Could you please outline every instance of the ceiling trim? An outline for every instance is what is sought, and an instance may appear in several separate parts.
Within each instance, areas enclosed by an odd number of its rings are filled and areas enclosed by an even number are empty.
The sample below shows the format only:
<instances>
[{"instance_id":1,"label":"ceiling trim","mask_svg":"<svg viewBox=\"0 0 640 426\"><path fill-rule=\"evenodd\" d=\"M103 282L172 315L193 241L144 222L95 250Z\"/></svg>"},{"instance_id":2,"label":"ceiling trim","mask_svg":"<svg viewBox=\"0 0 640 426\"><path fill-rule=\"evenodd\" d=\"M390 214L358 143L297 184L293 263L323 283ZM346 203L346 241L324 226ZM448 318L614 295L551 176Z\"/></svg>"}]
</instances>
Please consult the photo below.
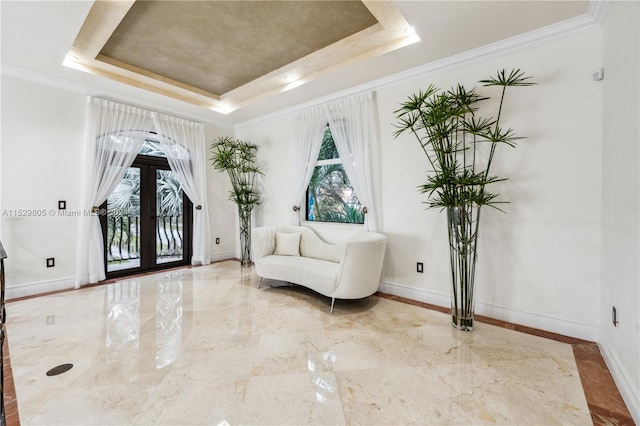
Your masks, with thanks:
<instances>
[{"instance_id":1,"label":"ceiling trim","mask_svg":"<svg viewBox=\"0 0 640 426\"><path fill-rule=\"evenodd\" d=\"M346 65L380 55L420 40L391 1L361 0L364 5L376 19L378 23L293 62L226 93L215 94L118 61L100 54L101 50L137 0L111 1L95 1L67 56L64 65L79 70L98 75L225 114L269 96L294 88Z\"/></svg>"},{"instance_id":2,"label":"ceiling trim","mask_svg":"<svg viewBox=\"0 0 640 426\"><path fill-rule=\"evenodd\" d=\"M591 0L589 4L588 14L599 26L603 27L607 15L611 5L611 0L601 0L599 1L595 0Z\"/></svg>"},{"instance_id":3,"label":"ceiling trim","mask_svg":"<svg viewBox=\"0 0 640 426\"><path fill-rule=\"evenodd\" d=\"M609 6L609 1L592 0L586 14L531 31L439 60L422 65L335 93L320 98L235 124L234 129L238 129L312 107L344 97L367 91L378 89L383 87L419 77L423 77L485 61L490 59L507 55L592 31L602 28Z\"/></svg>"},{"instance_id":4,"label":"ceiling trim","mask_svg":"<svg viewBox=\"0 0 640 426\"><path fill-rule=\"evenodd\" d=\"M136 97L124 96L119 94L115 97L105 93L105 91L88 85L83 85L78 83L25 69L6 64L2 64L0 68L0 75L49 87L63 90L87 96L99 97L117 102L124 103L137 107L155 111L161 113L180 117L194 121L199 121L227 129L233 130L233 125L223 121L212 120L211 116L206 115L178 113L174 110L159 110L150 104L140 103L140 98Z\"/></svg>"}]
</instances>

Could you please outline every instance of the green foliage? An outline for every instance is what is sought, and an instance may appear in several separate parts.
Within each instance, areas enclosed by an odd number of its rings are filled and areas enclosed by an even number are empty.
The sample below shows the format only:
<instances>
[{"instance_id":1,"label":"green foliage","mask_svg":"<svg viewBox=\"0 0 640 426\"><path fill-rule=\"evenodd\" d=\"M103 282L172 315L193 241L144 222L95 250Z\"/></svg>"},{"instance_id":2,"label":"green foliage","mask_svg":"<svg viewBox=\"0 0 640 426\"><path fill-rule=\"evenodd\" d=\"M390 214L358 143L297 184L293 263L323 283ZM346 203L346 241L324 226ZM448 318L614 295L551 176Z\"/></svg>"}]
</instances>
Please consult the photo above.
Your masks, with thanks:
<instances>
[{"instance_id":1,"label":"green foliage","mask_svg":"<svg viewBox=\"0 0 640 426\"><path fill-rule=\"evenodd\" d=\"M118 185L109 197L107 205L108 215L114 217L139 216L140 202L140 168L132 167L127 171ZM182 186L171 170L158 170L156 184L156 196L158 203L158 213L163 216L176 215L182 214L182 204L183 200L182 191Z\"/></svg>"},{"instance_id":2,"label":"green foliage","mask_svg":"<svg viewBox=\"0 0 640 426\"><path fill-rule=\"evenodd\" d=\"M173 216L182 214L183 193L181 184L170 170L157 170L156 191L156 198L158 206L158 213L162 216Z\"/></svg>"},{"instance_id":3,"label":"green foliage","mask_svg":"<svg viewBox=\"0 0 640 426\"><path fill-rule=\"evenodd\" d=\"M228 172L232 187L229 198L239 206L252 206L259 205L260 201L260 197L257 188L257 175L263 175L262 170L256 164L257 145L229 137L220 137L210 145L213 156L211 158L212 164L216 170Z\"/></svg>"},{"instance_id":4,"label":"green foliage","mask_svg":"<svg viewBox=\"0 0 640 426\"><path fill-rule=\"evenodd\" d=\"M330 211L322 213L321 219L315 219L326 222L351 223L364 223L364 214L361 208L354 206L348 205L344 205L344 212L336 211Z\"/></svg>"},{"instance_id":5,"label":"green foliage","mask_svg":"<svg viewBox=\"0 0 640 426\"><path fill-rule=\"evenodd\" d=\"M323 137L323 141L321 145L318 157L318 160L324 160L335 159L339 158L339 154L331 133L329 126L327 124Z\"/></svg>"},{"instance_id":6,"label":"green foliage","mask_svg":"<svg viewBox=\"0 0 640 426\"><path fill-rule=\"evenodd\" d=\"M364 223L364 214L357 198L353 192L347 175L342 163L316 166L308 187L308 196L312 206L308 214L309 220L318 221L348 223ZM339 154L328 125L324 132L323 140L318 157L319 161L324 160L339 159Z\"/></svg>"},{"instance_id":7,"label":"green foliage","mask_svg":"<svg viewBox=\"0 0 640 426\"><path fill-rule=\"evenodd\" d=\"M488 118L479 116L480 103L488 98L478 94L475 89L467 89L459 84L445 92L432 85L425 90L410 96L395 113L397 118L395 137L407 132L414 135L426 155L432 171L424 184L418 187L420 192L428 194L428 207L454 207L468 205L487 206L496 207L498 195L487 191L485 186L505 179L490 175L491 166L494 158L496 147L501 144L513 147L520 138L514 135L513 129L506 129L500 126L500 120L505 94L507 87L529 86L535 84L519 70L500 70L495 77L479 81L486 86L500 86L502 90L497 116ZM479 146L482 142L490 144L489 155L479 155Z\"/></svg>"},{"instance_id":8,"label":"green foliage","mask_svg":"<svg viewBox=\"0 0 640 426\"><path fill-rule=\"evenodd\" d=\"M109 197L107 205L108 213L109 217L135 216L139 215L140 203L140 168L129 168L120 182Z\"/></svg>"},{"instance_id":9,"label":"green foliage","mask_svg":"<svg viewBox=\"0 0 640 426\"><path fill-rule=\"evenodd\" d=\"M345 220L342 222L351 223L356 223L360 224L364 223L365 217L362 206L358 205L357 206L351 205L347 205L345 208Z\"/></svg>"}]
</instances>

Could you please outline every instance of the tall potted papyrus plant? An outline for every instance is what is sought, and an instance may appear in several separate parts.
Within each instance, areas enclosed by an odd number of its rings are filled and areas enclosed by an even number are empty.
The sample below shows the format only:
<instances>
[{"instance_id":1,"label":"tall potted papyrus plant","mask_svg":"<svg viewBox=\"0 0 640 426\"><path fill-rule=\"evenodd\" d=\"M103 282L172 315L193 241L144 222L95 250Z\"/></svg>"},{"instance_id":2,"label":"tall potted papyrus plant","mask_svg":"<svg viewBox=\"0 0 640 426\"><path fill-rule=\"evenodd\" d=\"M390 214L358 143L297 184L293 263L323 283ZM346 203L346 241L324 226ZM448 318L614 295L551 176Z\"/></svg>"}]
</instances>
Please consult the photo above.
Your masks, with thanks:
<instances>
[{"instance_id":1,"label":"tall potted papyrus plant","mask_svg":"<svg viewBox=\"0 0 640 426\"><path fill-rule=\"evenodd\" d=\"M260 204L260 197L257 179L258 175L263 175L261 168L256 164L257 145L229 137L220 137L211 144L212 157L211 161L216 170L228 172L232 187L229 199L236 203L238 210L239 220L241 263L244 267L251 263L251 216L254 207Z\"/></svg>"},{"instance_id":2,"label":"tall potted papyrus plant","mask_svg":"<svg viewBox=\"0 0 640 426\"><path fill-rule=\"evenodd\" d=\"M514 147L519 137L515 136L513 130L502 126L501 119L507 87L529 86L535 84L519 70L500 70L495 77L479 81L485 86L497 86L501 88L500 100L497 115L486 118L480 115L480 103L490 98L480 95L475 89L467 89L459 84L444 92L431 84L426 90L410 96L395 113L397 118L395 138L404 133L410 133L416 138L425 154L431 170L428 175L425 183L419 186L420 192L427 194L429 208L440 208L446 210L447 216L452 286L451 302L453 326L463 330L472 330L474 319L474 284L477 256L477 243L481 209L485 206L497 208L499 195L488 191L487 186L505 179L490 174L497 146L504 145Z\"/></svg>"}]
</instances>

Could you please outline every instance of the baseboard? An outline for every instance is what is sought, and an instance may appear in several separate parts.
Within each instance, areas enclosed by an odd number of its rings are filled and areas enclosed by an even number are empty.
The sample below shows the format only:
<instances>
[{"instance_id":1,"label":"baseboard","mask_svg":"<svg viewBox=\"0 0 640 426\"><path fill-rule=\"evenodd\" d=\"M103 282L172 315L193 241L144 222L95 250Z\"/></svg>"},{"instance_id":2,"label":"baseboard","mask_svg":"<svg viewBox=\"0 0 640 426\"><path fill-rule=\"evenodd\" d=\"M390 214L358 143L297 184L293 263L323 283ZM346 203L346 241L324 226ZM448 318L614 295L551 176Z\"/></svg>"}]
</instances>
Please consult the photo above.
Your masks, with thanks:
<instances>
[{"instance_id":1,"label":"baseboard","mask_svg":"<svg viewBox=\"0 0 640 426\"><path fill-rule=\"evenodd\" d=\"M598 328L594 326L547 316L517 310L484 303L476 303L476 307L475 312L479 315L485 316L503 321L521 325L594 342L598 339ZM403 297L439 306L446 307L450 307L450 295L409 287L401 284L384 282L382 291L386 293Z\"/></svg>"},{"instance_id":2,"label":"baseboard","mask_svg":"<svg viewBox=\"0 0 640 426\"><path fill-rule=\"evenodd\" d=\"M418 289L400 284L387 282L383 282L381 291L390 294L434 305L446 307L450 307L450 299L448 295L425 290Z\"/></svg>"},{"instance_id":3,"label":"baseboard","mask_svg":"<svg viewBox=\"0 0 640 426\"><path fill-rule=\"evenodd\" d=\"M32 283L18 285L14 286L6 287L5 292L5 299L8 300L56 291L71 289L75 289L75 277L68 277L55 280Z\"/></svg>"},{"instance_id":4,"label":"baseboard","mask_svg":"<svg viewBox=\"0 0 640 426\"><path fill-rule=\"evenodd\" d=\"M216 262L226 260L230 260L236 258L235 253L234 251L227 251L229 252L224 252L213 254L210 256L211 262Z\"/></svg>"},{"instance_id":5,"label":"baseboard","mask_svg":"<svg viewBox=\"0 0 640 426\"><path fill-rule=\"evenodd\" d=\"M23 284L7 287L5 290L5 299L8 300L31 296L42 294L50 292L71 289L75 289L75 277L68 277L55 280ZM225 252L212 255L210 260L213 262L232 259L236 258L233 251L229 252Z\"/></svg>"},{"instance_id":6,"label":"baseboard","mask_svg":"<svg viewBox=\"0 0 640 426\"><path fill-rule=\"evenodd\" d=\"M634 389L628 379L631 375L625 373L624 369L620 363L614 352L610 351L607 346L599 342L598 345L601 353L609 370L628 409L636 424L640 425L640 389Z\"/></svg>"}]
</instances>

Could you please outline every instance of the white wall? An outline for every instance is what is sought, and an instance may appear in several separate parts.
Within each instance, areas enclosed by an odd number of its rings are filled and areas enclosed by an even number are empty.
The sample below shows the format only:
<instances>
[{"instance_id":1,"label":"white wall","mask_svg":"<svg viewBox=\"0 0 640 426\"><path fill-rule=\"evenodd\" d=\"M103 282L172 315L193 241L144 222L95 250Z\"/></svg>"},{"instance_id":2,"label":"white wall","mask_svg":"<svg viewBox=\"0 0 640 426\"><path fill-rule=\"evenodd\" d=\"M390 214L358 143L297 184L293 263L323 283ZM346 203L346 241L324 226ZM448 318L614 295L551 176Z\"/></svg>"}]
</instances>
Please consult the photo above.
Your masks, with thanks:
<instances>
[{"instance_id":1,"label":"white wall","mask_svg":"<svg viewBox=\"0 0 640 426\"><path fill-rule=\"evenodd\" d=\"M68 212L77 211L82 187L83 143L87 102L85 94L2 75L1 153L0 190L2 211L1 226L2 242L7 252L6 268L7 298L65 288L74 287L77 228L78 217L58 216L58 200L66 200ZM224 176L219 175L211 166L207 170L212 236L212 260L234 257L235 240L227 231L233 229L234 213L227 200ZM205 129L207 143L231 130L207 123ZM21 209L41 211L43 216L16 216ZM47 269L45 259L55 257L55 267ZM215 245L215 237L221 237L221 245Z\"/></svg>"},{"instance_id":2,"label":"white wall","mask_svg":"<svg viewBox=\"0 0 640 426\"><path fill-rule=\"evenodd\" d=\"M595 339L599 320L600 179L601 85L591 79L593 69L601 64L599 31L586 34L477 64L415 79L379 89L378 94L382 137L385 232L390 236L385 278L391 291L418 290L407 293L434 303L447 305L449 292L448 250L445 215L435 210L424 211L424 197L415 188L425 181L425 172L429 167L418 143L409 135L393 140L391 136L394 112L407 96L432 83L443 89L460 82L471 87L477 80L494 75L497 69L518 67L533 76L538 86L508 90L501 123L515 129L516 134L528 137L514 149L501 147L491 172L510 179L491 188L509 203L503 207L507 214L485 208L481 222L477 282L478 312L501 319L576 336ZM479 92L497 98L500 91L483 87ZM424 262L425 274L415 273L416 262Z\"/></svg>"},{"instance_id":3,"label":"white wall","mask_svg":"<svg viewBox=\"0 0 640 426\"><path fill-rule=\"evenodd\" d=\"M614 2L608 15L604 31L604 64L605 74L604 87L602 160L603 164L602 219L602 284L600 346L609 367L636 422L640 424L640 171L640 2ZM619 323L617 327L612 324L611 315L613 305L617 308Z\"/></svg>"},{"instance_id":4,"label":"white wall","mask_svg":"<svg viewBox=\"0 0 640 426\"><path fill-rule=\"evenodd\" d=\"M290 149L289 143L294 139L294 125L292 116L289 115L262 122L255 125L236 129L236 138L258 144L258 161L265 173L262 179L261 190L264 194L261 204L255 208L253 218L254 226L277 224L287 224L292 207L289 200L292 181L288 178L291 174Z\"/></svg>"},{"instance_id":5,"label":"white wall","mask_svg":"<svg viewBox=\"0 0 640 426\"><path fill-rule=\"evenodd\" d=\"M85 99L82 95L30 83L21 80L2 76L1 172L2 176L2 241L8 256L5 262L7 288L44 282L55 283L63 287L72 286L75 268L76 230L77 218L58 216L58 200L66 200L68 210L77 210L81 185L81 143L84 132ZM47 269L45 259L55 257L55 267ZM23 208L26 214L36 211L43 216L17 216Z\"/></svg>"},{"instance_id":6,"label":"white wall","mask_svg":"<svg viewBox=\"0 0 640 426\"><path fill-rule=\"evenodd\" d=\"M538 86L516 89L506 101L504 122L528 138L515 149L499 151L494 173L510 177L509 181L493 188L512 204L505 205L507 214L487 210L483 213L478 277L478 311L499 318L566 334L596 340L600 318L600 191L601 173L600 150L602 85L591 80L593 68L601 66L601 32L595 31L506 56L459 68L383 85L375 91L380 124L382 231L390 238L384 270L385 291L447 306L449 302L449 274L445 216L436 210L426 211L416 187L424 181L428 164L417 143L408 136L393 140L394 112L406 97L432 83L447 88L458 82L472 86L478 80L494 74L497 69L517 67L534 76ZM293 132L293 113L253 123L244 123L237 128L237 135L260 145L266 173L265 199L259 224L286 224L290 209L287 196L291 184L288 173L291 143L295 143ZM424 274L416 273L416 262L424 262Z\"/></svg>"},{"instance_id":7,"label":"white wall","mask_svg":"<svg viewBox=\"0 0 640 426\"><path fill-rule=\"evenodd\" d=\"M228 199L228 194L231 187L228 176L215 170L209 160L207 170L207 183L211 236L211 260L215 261L239 257L235 253L237 240L235 230L237 228L235 220L236 215L235 204ZM205 128L205 135L207 146L207 158L211 158L210 151L210 144L220 136L229 136L233 134L233 130L207 124ZM216 244L216 238L220 238L220 244Z\"/></svg>"}]
</instances>

